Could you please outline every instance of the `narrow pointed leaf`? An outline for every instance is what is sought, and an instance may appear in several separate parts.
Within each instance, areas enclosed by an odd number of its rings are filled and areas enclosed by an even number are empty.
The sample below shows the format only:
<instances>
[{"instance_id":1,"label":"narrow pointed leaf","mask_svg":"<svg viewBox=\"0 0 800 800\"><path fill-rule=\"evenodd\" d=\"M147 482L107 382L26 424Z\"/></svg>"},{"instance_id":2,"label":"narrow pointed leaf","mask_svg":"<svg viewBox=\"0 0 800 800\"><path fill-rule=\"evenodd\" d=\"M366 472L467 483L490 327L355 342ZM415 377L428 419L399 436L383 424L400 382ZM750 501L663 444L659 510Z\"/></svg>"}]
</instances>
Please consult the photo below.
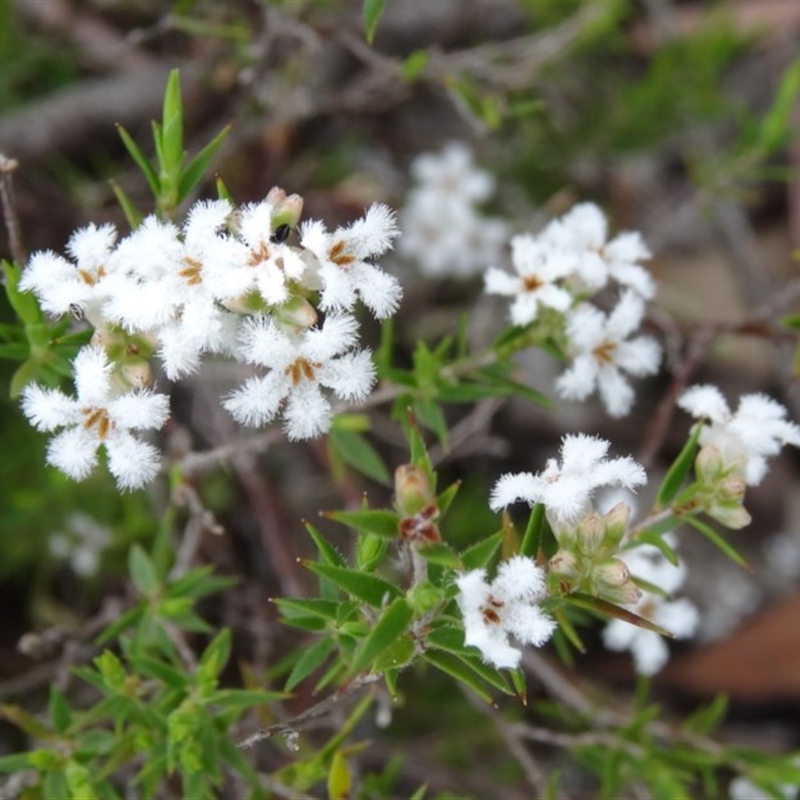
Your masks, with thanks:
<instances>
[{"instance_id":1,"label":"narrow pointed leaf","mask_svg":"<svg viewBox=\"0 0 800 800\"><path fill-rule=\"evenodd\" d=\"M111 180L110 183L115 196L126 218L127 223L131 229L137 228L140 224L143 218L142 214L122 188L116 181Z\"/></svg>"},{"instance_id":2,"label":"narrow pointed leaf","mask_svg":"<svg viewBox=\"0 0 800 800\"><path fill-rule=\"evenodd\" d=\"M314 526L306 522L304 524L307 531L313 540L317 548L319 555L323 562L331 566L346 567L346 561L342 556L321 534Z\"/></svg>"},{"instance_id":3,"label":"narrow pointed leaf","mask_svg":"<svg viewBox=\"0 0 800 800\"><path fill-rule=\"evenodd\" d=\"M369 533L386 538L396 538L399 534L399 516L393 512L381 510L367 510L351 512L343 511L324 512L325 517L355 529L360 533L368 534Z\"/></svg>"},{"instance_id":4,"label":"narrow pointed leaf","mask_svg":"<svg viewBox=\"0 0 800 800\"><path fill-rule=\"evenodd\" d=\"M153 564L149 557L140 545L136 544L131 549L128 561L130 575L134 583L141 594L145 596L152 596L160 586L160 582Z\"/></svg>"},{"instance_id":5,"label":"narrow pointed leaf","mask_svg":"<svg viewBox=\"0 0 800 800\"><path fill-rule=\"evenodd\" d=\"M405 633L413 617L413 613L404 597L398 597L386 608L381 617L356 654L350 669L352 674L356 674L368 666L384 651Z\"/></svg>"},{"instance_id":6,"label":"narrow pointed leaf","mask_svg":"<svg viewBox=\"0 0 800 800\"><path fill-rule=\"evenodd\" d=\"M693 463L703 425L695 425L691 434L678 456L670 467L658 491L657 498L657 506L662 508L667 506L675 496L683 483Z\"/></svg>"},{"instance_id":7,"label":"narrow pointed leaf","mask_svg":"<svg viewBox=\"0 0 800 800\"><path fill-rule=\"evenodd\" d=\"M751 568L749 564L742 555L737 552L726 540L709 525L703 521L693 516L685 516L683 520L693 527L715 545L729 558L737 564L745 569L750 570Z\"/></svg>"},{"instance_id":8,"label":"narrow pointed leaf","mask_svg":"<svg viewBox=\"0 0 800 800\"><path fill-rule=\"evenodd\" d=\"M502 544L505 532L501 530L483 540L472 545L461 553L461 561L465 568L470 570L484 568L490 563Z\"/></svg>"},{"instance_id":9,"label":"narrow pointed leaf","mask_svg":"<svg viewBox=\"0 0 800 800\"><path fill-rule=\"evenodd\" d=\"M652 631L668 638L673 638L673 634L655 623L628 610L603 599L576 592L563 596L563 601L577 607L627 622L641 628Z\"/></svg>"},{"instance_id":10,"label":"narrow pointed leaf","mask_svg":"<svg viewBox=\"0 0 800 800\"><path fill-rule=\"evenodd\" d=\"M144 154L133 139L121 125L117 125L117 129L125 147L132 158L144 175L147 181L151 191L154 196L158 196L160 192L160 181L156 172Z\"/></svg>"},{"instance_id":11,"label":"narrow pointed leaf","mask_svg":"<svg viewBox=\"0 0 800 800\"><path fill-rule=\"evenodd\" d=\"M201 181L224 139L232 128L230 124L224 127L191 161L183 172L179 185L179 201L182 202L197 185Z\"/></svg>"},{"instance_id":12,"label":"narrow pointed leaf","mask_svg":"<svg viewBox=\"0 0 800 800\"><path fill-rule=\"evenodd\" d=\"M529 518L520 548L520 555L526 556L535 559L538 555L540 548L545 509L543 504L537 503L532 507Z\"/></svg>"},{"instance_id":13,"label":"narrow pointed leaf","mask_svg":"<svg viewBox=\"0 0 800 800\"><path fill-rule=\"evenodd\" d=\"M334 427L329 434L330 444L344 461L356 470L378 482L388 486L391 485L391 476L382 458L371 444L359 433Z\"/></svg>"},{"instance_id":14,"label":"narrow pointed leaf","mask_svg":"<svg viewBox=\"0 0 800 800\"><path fill-rule=\"evenodd\" d=\"M310 647L304 650L300 658L295 665L286 682L285 689L288 693L291 691L308 676L323 664L335 647L335 643L333 639L329 638L325 638L320 640Z\"/></svg>"},{"instance_id":15,"label":"narrow pointed leaf","mask_svg":"<svg viewBox=\"0 0 800 800\"><path fill-rule=\"evenodd\" d=\"M376 30L384 9L385 0L363 0L363 18L366 41L372 44Z\"/></svg>"},{"instance_id":16,"label":"narrow pointed leaf","mask_svg":"<svg viewBox=\"0 0 800 800\"><path fill-rule=\"evenodd\" d=\"M350 569L311 561L304 561L305 566L312 571L326 578L353 597L374 607L378 608L382 607L386 598L392 599L400 595L400 590L392 584L374 575L360 573Z\"/></svg>"},{"instance_id":17,"label":"narrow pointed leaf","mask_svg":"<svg viewBox=\"0 0 800 800\"><path fill-rule=\"evenodd\" d=\"M461 481L458 480L453 483L438 496L437 501L437 505L440 511L441 516L444 516L455 498L456 495L461 486Z\"/></svg>"}]
</instances>

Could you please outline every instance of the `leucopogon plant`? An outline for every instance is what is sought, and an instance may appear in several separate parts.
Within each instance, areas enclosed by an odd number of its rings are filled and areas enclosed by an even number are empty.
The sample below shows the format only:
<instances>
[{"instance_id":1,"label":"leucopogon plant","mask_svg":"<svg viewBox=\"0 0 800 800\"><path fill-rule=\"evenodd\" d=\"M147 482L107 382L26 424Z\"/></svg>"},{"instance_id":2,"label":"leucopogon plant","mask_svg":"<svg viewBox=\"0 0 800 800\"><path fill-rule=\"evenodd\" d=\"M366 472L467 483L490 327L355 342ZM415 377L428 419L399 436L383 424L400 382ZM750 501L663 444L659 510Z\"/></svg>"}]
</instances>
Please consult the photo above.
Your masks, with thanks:
<instances>
[{"instance_id":1,"label":"leucopogon plant","mask_svg":"<svg viewBox=\"0 0 800 800\"><path fill-rule=\"evenodd\" d=\"M662 347L638 329L657 285L642 264L650 255L639 233L610 235L600 208L583 202L535 234L511 237L511 272L490 265L484 275L486 293L509 298L509 328L486 350L470 353L462 340L417 345L409 369L392 363L391 318L401 303L401 283L374 261L391 250L400 232L393 210L376 202L357 221L330 230L322 221L302 221L303 198L275 187L259 202L237 206L218 180L218 198L195 201L184 216L178 211L203 176L224 132L188 164L183 147L180 87L176 72L167 85L162 123L155 125L155 166L123 130L123 139L154 190L157 211L144 217L118 188L132 231L123 235L110 225L90 225L72 234L64 255L38 251L25 265L4 263L8 296L24 327L12 353L23 361L12 387L30 424L49 434L47 462L79 481L105 460L121 491L142 488L165 471L162 456L147 434L165 426L171 410L156 373L176 382L201 370L207 359L229 359L251 368L251 374L220 403L244 427L280 424L290 441L329 434L342 459L383 478L390 472L365 436L369 422L358 410L370 404L389 403L408 440L409 460L395 468L393 505L323 513L353 534L352 555L342 554L311 522L305 525L318 553L304 565L319 578L319 597L274 598L285 624L317 635L315 643L293 656L283 690L287 694L316 674L315 692L335 687L329 697L292 720L246 734L235 724L245 712L281 702L286 695L256 687L220 688L221 675L231 652L231 632L223 628L198 658L183 634L210 631L194 603L229 585L208 567L174 571L167 523L161 526L151 553L135 545L128 561L138 600L96 641L104 651L76 674L95 689L98 700L76 709L58 688L52 689L47 720L10 704L3 712L41 746L0 759L0 769L20 775L46 797L122 797L121 783L132 782L143 797L156 797L168 781L179 781L182 797L210 797L233 786L251 796L302 796L324 780L331 798L352 795L349 735L370 702L359 703L339 733L319 750L289 748L288 764L266 775L249 762L244 751L278 734L295 743L304 722L362 686L382 680L395 697L404 671L425 663L492 703L496 693L526 699L523 651L555 642L557 649L584 649L579 627L589 619L604 619L603 642L612 650L630 650L638 673L653 676L668 660L667 638L691 638L700 613L689 600L675 597L691 566L679 558L678 528L694 528L738 562L742 559L710 522L735 531L749 523L745 491L766 475L767 460L787 444L800 446L800 429L777 402L761 394L744 395L734 413L716 386L694 386L677 401L697 422L646 512L635 512L629 498L609 503L610 494L634 493L648 481L644 468L629 456L612 455L612 443L587 433L564 435L558 457L498 478L486 503L501 519L464 549L448 541L446 517L460 484L442 487L428 452L425 431L447 442L444 405L514 395L547 405L545 396L514 379L513 354L536 346L566 362L554 390L565 401L581 401L597 392L611 417L626 416L636 400L631 380L658 372ZM720 774L738 774L771 792L800 781L796 761L719 745L709 736L722 711L717 704L662 746L650 727L652 707L625 723L604 723L607 739L576 744L577 757L603 777L602 796L613 797L631 774L656 794L666 788L684 797L699 780L717 788ZM385 326L377 354L360 345L361 306ZM441 170L458 173L474 169L461 148L448 150ZM492 185L462 174L466 197L484 199ZM405 219L418 225L439 201L429 193ZM436 183L440 163L431 155L416 171ZM651 748L646 757L627 744L631 725ZM508 508L529 506L525 527L516 528ZM600 291L617 299L609 310L593 303ZM168 471L174 491L183 484L179 463ZM431 261L424 269L441 275L443 262Z\"/></svg>"}]
</instances>

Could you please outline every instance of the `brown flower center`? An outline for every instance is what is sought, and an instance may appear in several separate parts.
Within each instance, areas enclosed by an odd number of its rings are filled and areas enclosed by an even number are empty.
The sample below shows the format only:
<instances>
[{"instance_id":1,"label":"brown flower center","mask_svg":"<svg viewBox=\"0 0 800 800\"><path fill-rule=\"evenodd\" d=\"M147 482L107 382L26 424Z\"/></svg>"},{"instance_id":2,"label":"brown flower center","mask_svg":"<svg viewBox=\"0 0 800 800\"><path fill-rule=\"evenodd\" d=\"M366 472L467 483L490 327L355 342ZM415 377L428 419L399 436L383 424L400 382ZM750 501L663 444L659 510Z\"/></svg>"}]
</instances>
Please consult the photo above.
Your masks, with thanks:
<instances>
[{"instance_id":1,"label":"brown flower center","mask_svg":"<svg viewBox=\"0 0 800 800\"><path fill-rule=\"evenodd\" d=\"M314 370L319 368L322 365L318 362L311 362L303 357L299 357L283 371L290 376L293 386L297 386L303 378L312 381L316 378Z\"/></svg>"},{"instance_id":2,"label":"brown flower center","mask_svg":"<svg viewBox=\"0 0 800 800\"><path fill-rule=\"evenodd\" d=\"M328 257L330 261L338 266L343 267L349 266L351 264L356 260L355 257L349 254L345 250L345 245L344 241L340 241L332 247L329 252Z\"/></svg>"},{"instance_id":3,"label":"brown flower center","mask_svg":"<svg viewBox=\"0 0 800 800\"><path fill-rule=\"evenodd\" d=\"M188 285L196 285L202 282L202 273L203 263L187 256L183 258L182 263L186 266L178 274L185 279Z\"/></svg>"},{"instance_id":4,"label":"brown flower center","mask_svg":"<svg viewBox=\"0 0 800 800\"><path fill-rule=\"evenodd\" d=\"M103 408L92 408L91 407L82 409L85 418L83 422L84 429L89 430L96 427L98 436L101 440L105 440L108 434L114 427L114 423L110 420L107 409Z\"/></svg>"}]
</instances>

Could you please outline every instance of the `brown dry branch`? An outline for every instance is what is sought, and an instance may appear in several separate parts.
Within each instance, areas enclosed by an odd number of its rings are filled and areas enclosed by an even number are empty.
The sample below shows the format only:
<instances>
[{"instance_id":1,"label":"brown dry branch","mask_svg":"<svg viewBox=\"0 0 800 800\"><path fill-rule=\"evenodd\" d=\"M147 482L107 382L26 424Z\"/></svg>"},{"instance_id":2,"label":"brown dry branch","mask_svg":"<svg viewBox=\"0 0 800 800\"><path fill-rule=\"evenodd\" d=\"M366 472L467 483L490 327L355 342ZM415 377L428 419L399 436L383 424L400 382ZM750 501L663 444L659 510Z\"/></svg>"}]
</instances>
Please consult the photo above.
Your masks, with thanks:
<instances>
[{"instance_id":1,"label":"brown dry branch","mask_svg":"<svg viewBox=\"0 0 800 800\"><path fill-rule=\"evenodd\" d=\"M20 268L26 263L27 257L22 238L21 227L15 203L13 185L13 173L18 167L18 160L6 157L0 150L0 198L5 226L7 231L10 251L12 259Z\"/></svg>"},{"instance_id":2,"label":"brown dry branch","mask_svg":"<svg viewBox=\"0 0 800 800\"><path fill-rule=\"evenodd\" d=\"M324 699L292 718L262 729L251 734L236 744L241 749L249 749L259 742L279 736L291 736L296 733L310 723L327 715L337 708L348 698L380 680L381 676L377 674L368 674L356 678Z\"/></svg>"}]
</instances>

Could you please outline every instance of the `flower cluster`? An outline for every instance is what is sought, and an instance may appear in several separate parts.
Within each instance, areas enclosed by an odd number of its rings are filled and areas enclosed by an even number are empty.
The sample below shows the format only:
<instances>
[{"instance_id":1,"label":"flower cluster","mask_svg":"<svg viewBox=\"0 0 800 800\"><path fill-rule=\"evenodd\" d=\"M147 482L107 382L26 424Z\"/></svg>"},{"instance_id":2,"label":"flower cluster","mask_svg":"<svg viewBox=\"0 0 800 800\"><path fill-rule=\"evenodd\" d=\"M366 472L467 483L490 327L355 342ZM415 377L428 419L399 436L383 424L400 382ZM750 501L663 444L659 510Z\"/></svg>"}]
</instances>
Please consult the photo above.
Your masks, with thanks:
<instances>
[{"instance_id":1,"label":"flower cluster","mask_svg":"<svg viewBox=\"0 0 800 800\"><path fill-rule=\"evenodd\" d=\"M654 339L636 334L644 315L645 303L655 295L655 282L639 262L651 256L639 233L625 232L608 241L607 223L601 210L593 204L584 203L576 206L562 218L554 220L536 236L524 233L511 239L513 275L491 266L485 273L485 288L488 293L511 297L510 318L516 326L528 326L539 320L562 348L571 364L555 383L558 394L566 400L584 400L597 390L609 415L616 417L627 415L633 405L634 395L626 376L641 377L654 374L660 364L661 349ZM618 304L608 314L592 304L587 299L612 283L620 288Z\"/></svg>"},{"instance_id":2,"label":"flower cluster","mask_svg":"<svg viewBox=\"0 0 800 800\"><path fill-rule=\"evenodd\" d=\"M498 259L509 236L509 226L501 219L487 217L478 212L478 206L492 197L495 187L493 176L475 167L470 149L464 143L452 142L438 154L427 153L417 157L410 165L415 184L408 194L400 216L403 234L398 243L398 251L416 264L423 275L433 278L468 278L478 274L490 263Z\"/></svg>"},{"instance_id":3,"label":"flower cluster","mask_svg":"<svg viewBox=\"0 0 800 800\"><path fill-rule=\"evenodd\" d=\"M371 262L390 249L398 232L392 210L375 203L360 220L330 232L320 221L307 221L298 228L299 246L288 243L302 211L302 198L274 188L263 201L235 208L225 200L196 202L181 227L151 215L122 240L111 225L87 227L74 233L67 247L69 259L48 251L33 255L20 283L21 289L35 292L44 310L53 315L72 313L94 326L92 342L74 359L76 398L32 384L23 395L23 410L36 427L47 432L63 428L50 443L47 460L77 480L86 476L96 464L98 446L106 448L110 469L123 489L141 486L157 474L159 459L156 449L132 435L131 430L159 429L168 417L167 395L152 393L151 357L158 357L168 378L175 380L196 371L207 355L226 356L251 365L257 373L226 398L223 405L244 425L262 425L282 414L288 438L299 439L316 436L329 429L332 415L330 395L347 402L363 402L376 380L369 350L358 348L358 325L352 312L360 301L380 320L396 312L402 294L399 282Z\"/></svg>"},{"instance_id":4,"label":"flower cluster","mask_svg":"<svg viewBox=\"0 0 800 800\"><path fill-rule=\"evenodd\" d=\"M552 458L541 473L506 474L496 483L490 503L495 510L521 500L542 505L559 549L548 561L545 584L552 594L566 594L577 591L628 608L640 616L670 631L678 638L692 636L699 620L697 611L688 600L673 601L640 589L637 582L660 587L667 595L679 588L685 576L685 568L674 566L652 545L631 547L627 536L631 510L625 502L618 503L604 515L595 510L593 500L598 491L611 488L632 491L646 482L645 470L630 457L606 458L610 443L596 437L581 434L564 436L561 448L561 463ZM667 646L656 633L614 618L604 631L604 641L610 649L632 651L637 669L644 674L653 674L663 666L668 656ZM486 653L479 639L476 643ZM498 594L492 585L493 598Z\"/></svg>"}]
</instances>

